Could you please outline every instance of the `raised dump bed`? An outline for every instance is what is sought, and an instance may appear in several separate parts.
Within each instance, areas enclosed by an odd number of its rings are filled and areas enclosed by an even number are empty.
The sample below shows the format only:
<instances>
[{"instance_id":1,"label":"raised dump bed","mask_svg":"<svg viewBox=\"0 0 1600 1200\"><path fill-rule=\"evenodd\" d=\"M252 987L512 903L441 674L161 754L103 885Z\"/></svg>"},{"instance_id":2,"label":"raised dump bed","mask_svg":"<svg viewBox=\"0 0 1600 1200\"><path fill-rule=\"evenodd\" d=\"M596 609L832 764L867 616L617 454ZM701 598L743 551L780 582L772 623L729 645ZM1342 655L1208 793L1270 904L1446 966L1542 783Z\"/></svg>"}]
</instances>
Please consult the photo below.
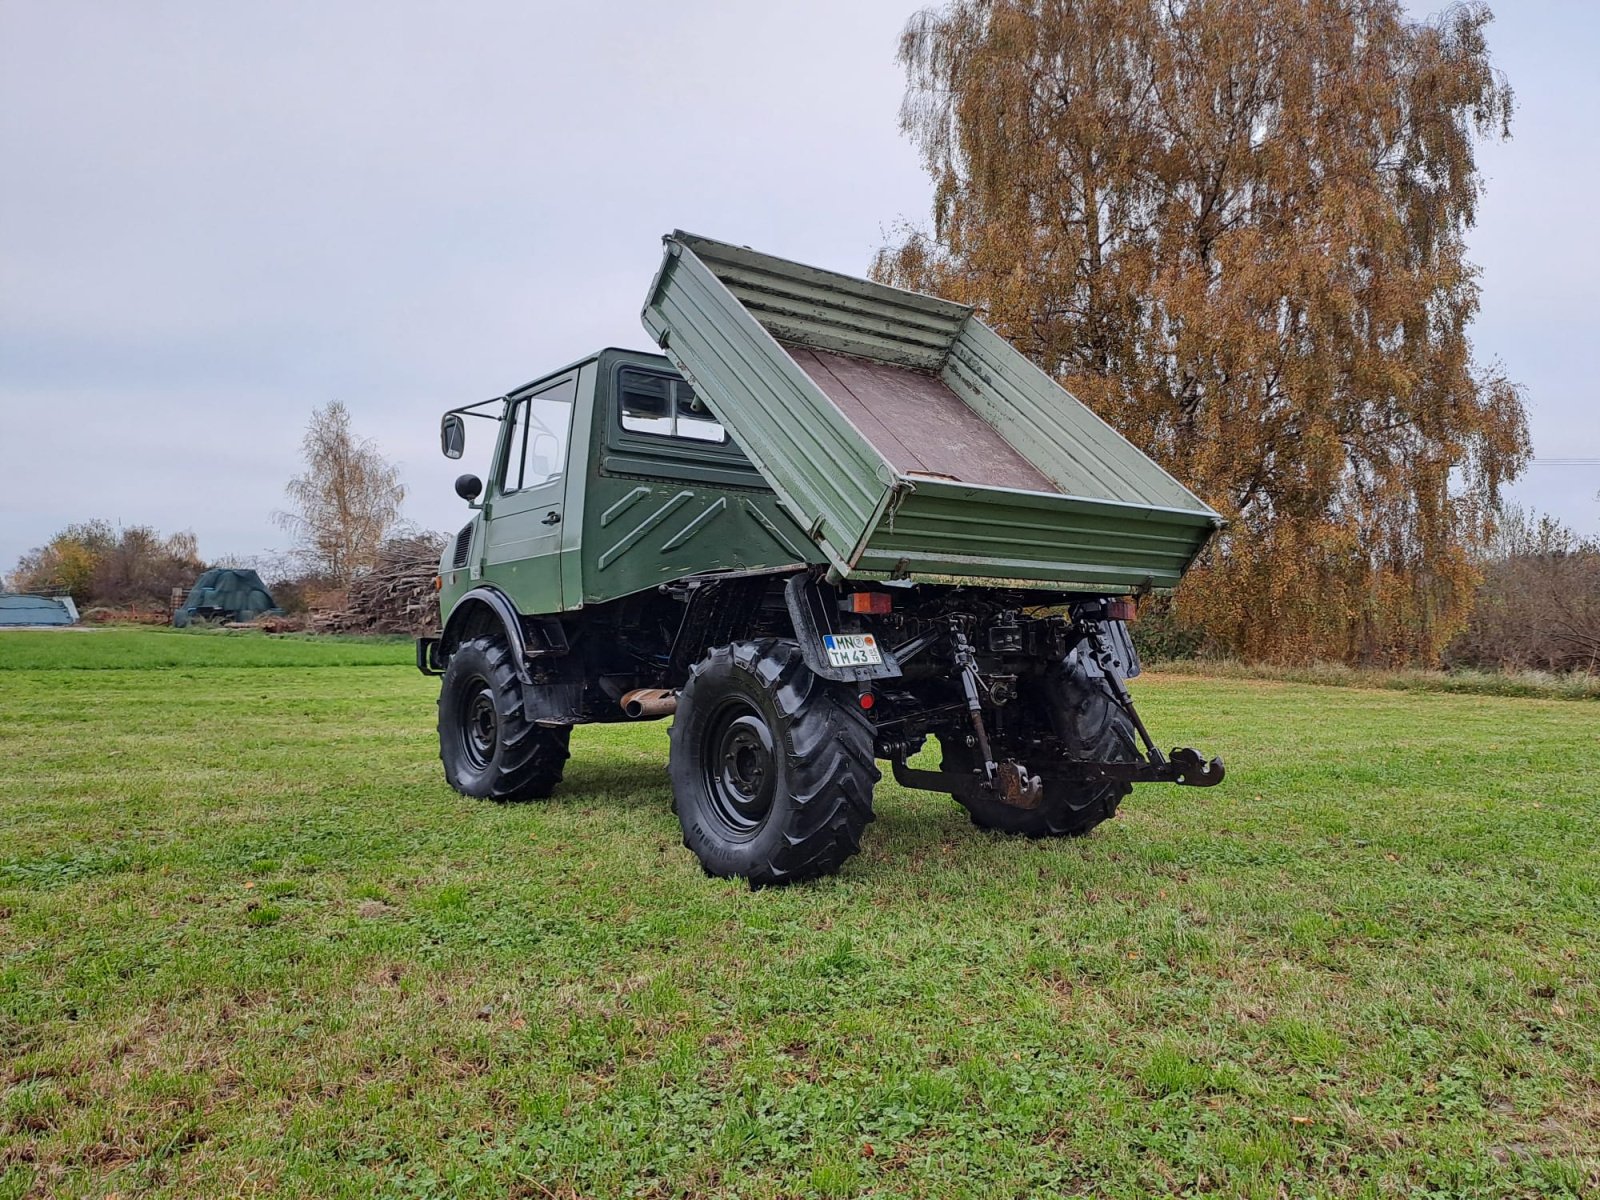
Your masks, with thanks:
<instances>
[{"instance_id":1,"label":"raised dump bed","mask_svg":"<svg viewBox=\"0 0 1600 1200\"><path fill-rule=\"evenodd\" d=\"M975 317L972 308L676 231L665 239L666 253L643 312L645 327L725 424L835 571L850 577L957 577L1124 591L1174 586L1222 520L1215 512Z\"/></svg>"}]
</instances>

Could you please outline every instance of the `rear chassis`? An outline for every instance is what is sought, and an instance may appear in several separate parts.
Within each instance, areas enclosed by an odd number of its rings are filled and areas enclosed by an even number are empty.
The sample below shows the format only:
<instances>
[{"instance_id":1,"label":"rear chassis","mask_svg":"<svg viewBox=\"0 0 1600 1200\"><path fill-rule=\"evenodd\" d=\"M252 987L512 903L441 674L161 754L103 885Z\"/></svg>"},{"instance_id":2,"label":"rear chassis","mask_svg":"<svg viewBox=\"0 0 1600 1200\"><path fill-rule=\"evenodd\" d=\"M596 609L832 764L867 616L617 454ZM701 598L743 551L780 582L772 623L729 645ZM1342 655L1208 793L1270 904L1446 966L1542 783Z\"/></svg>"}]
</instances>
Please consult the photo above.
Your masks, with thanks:
<instances>
[{"instance_id":1,"label":"rear chassis","mask_svg":"<svg viewBox=\"0 0 1600 1200\"><path fill-rule=\"evenodd\" d=\"M1153 783L1212 786L1225 776L1222 762L1185 748L1162 753L1135 708L1125 682L1141 670L1125 621L1133 606L1127 598L1018 588L910 583L835 586L820 569L695 577L558 617L516 618L513 649L524 673L523 699L528 719L548 727L668 716L693 666L716 646L765 638L793 639L811 672L847 692L874 727L874 757L891 762L896 780L907 787L971 798L976 790L1017 809L1034 807L1051 781L1079 785ZM1139 753L1112 761L1089 758L1051 718L1050 688L1065 664L1103 689L1138 731ZM441 636L417 642L417 667L437 675L463 640L498 627L481 605L466 605ZM846 667L828 661L828 635L871 635L882 661ZM944 748L963 747L971 771L932 770L908 765L931 735Z\"/></svg>"}]
</instances>

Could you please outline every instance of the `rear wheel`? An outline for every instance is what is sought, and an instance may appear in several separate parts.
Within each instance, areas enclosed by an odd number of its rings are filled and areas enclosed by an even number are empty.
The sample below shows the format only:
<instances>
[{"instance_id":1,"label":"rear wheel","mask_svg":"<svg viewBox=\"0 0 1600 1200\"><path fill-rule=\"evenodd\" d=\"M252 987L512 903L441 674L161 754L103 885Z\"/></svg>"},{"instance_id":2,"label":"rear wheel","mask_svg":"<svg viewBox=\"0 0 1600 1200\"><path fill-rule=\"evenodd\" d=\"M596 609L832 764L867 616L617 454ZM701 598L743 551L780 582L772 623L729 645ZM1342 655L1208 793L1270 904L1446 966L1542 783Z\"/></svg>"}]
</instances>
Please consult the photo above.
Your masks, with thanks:
<instances>
[{"instance_id":1,"label":"rear wheel","mask_svg":"<svg viewBox=\"0 0 1600 1200\"><path fill-rule=\"evenodd\" d=\"M670 774L685 846L694 852L709 875L747 878L753 886L781 884L833 873L858 850L862 831L872 819L872 789L880 775L873 760L873 729L863 713L841 692L809 671L793 641L769 639L715 648L695 667L681 692L671 732Z\"/></svg>"},{"instance_id":2,"label":"rear wheel","mask_svg":"<svg viewBox=\"0 0 1600 1200\"><path fill-rule=\"evenodd\" d=\"M1104 679L1069 658L1051 673L1045 682L1052 726L1071 758L1089 761L1126 762L1138 760L1136 731L1126 711L1114 699ZM975 826L1035 838L1085 835L1115 814L1121 799L1132 790L1129 783L1045 780L1040 804L1031 810L1006 804L986 789L973 785L955 797L966 808ZM974 751L963 743L941 738L942 770L972 773L980 767Z\"/></svg>"},{"instance_id":3,"label":"rear wheel","mask_svg":"<svg viewBox=\"0 0 1600 1200\"><path fill-rule=\"evenodd\" d=\"M525 717L521 689L507 644L499 637L485 636L466 641L452 654L445 669L438 706L440 753L448 783L460 793L476 798L516 801L548 797L561 779L568 753L570 728L537 726Z\"/></svg>"}]
</instances>

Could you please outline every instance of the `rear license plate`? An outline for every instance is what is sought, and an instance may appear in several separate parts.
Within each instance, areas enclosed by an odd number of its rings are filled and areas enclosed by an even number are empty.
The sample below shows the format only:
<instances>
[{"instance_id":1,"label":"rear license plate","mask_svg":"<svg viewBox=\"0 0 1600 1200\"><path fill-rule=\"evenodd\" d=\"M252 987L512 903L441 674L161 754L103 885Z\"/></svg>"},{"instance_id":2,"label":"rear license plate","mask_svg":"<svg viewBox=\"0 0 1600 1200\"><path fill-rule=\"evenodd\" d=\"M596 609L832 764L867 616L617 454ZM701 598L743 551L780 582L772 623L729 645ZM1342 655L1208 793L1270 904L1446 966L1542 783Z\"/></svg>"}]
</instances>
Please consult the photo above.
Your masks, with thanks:
<instances>
[{"instance_id":1,"label":"rear license plate","mask_svg":"<svg viewBox=\"0 0 1600 1200\"><path fill-rule=\"evenodd\" d=\"M883 661L873 634L858 635L824 635L823 639L830 666L847 667L878 665Z\"/></svg>"}]
</instances>

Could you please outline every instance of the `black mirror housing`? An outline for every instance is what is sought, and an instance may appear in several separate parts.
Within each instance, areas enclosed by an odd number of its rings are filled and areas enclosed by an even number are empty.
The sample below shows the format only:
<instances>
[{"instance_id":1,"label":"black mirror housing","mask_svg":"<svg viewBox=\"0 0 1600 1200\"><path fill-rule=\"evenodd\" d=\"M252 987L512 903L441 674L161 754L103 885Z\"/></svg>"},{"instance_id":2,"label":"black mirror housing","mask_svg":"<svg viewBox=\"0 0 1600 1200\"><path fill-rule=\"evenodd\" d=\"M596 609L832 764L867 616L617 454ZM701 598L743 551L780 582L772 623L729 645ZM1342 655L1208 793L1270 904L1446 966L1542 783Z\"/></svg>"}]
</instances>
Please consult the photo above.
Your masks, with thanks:
<instances>
[{"instance_id":1,"label":"black mirror housing","mask_svg":"<svg viewBox=\"0 0 1600 1200\"><path fill-rule=\"evenodd\" d=\"M453 460L461 458L464 452L465 438L465 425L463 417L458 413L446 413L441 421L440 435L441 450L445 457Z\"/></svg>"},{"instance_id":2,"label":"black mirror housing","mask_svg":"<svg viewBox=\"0 0 1600 1200\"><path fill-rule=\"evenodd\" d=\"M470 503L476 500L483 490L483 485L479 477L470 473L459 475L454 486L457 495Z\"/></svg>"}]
</instances>

